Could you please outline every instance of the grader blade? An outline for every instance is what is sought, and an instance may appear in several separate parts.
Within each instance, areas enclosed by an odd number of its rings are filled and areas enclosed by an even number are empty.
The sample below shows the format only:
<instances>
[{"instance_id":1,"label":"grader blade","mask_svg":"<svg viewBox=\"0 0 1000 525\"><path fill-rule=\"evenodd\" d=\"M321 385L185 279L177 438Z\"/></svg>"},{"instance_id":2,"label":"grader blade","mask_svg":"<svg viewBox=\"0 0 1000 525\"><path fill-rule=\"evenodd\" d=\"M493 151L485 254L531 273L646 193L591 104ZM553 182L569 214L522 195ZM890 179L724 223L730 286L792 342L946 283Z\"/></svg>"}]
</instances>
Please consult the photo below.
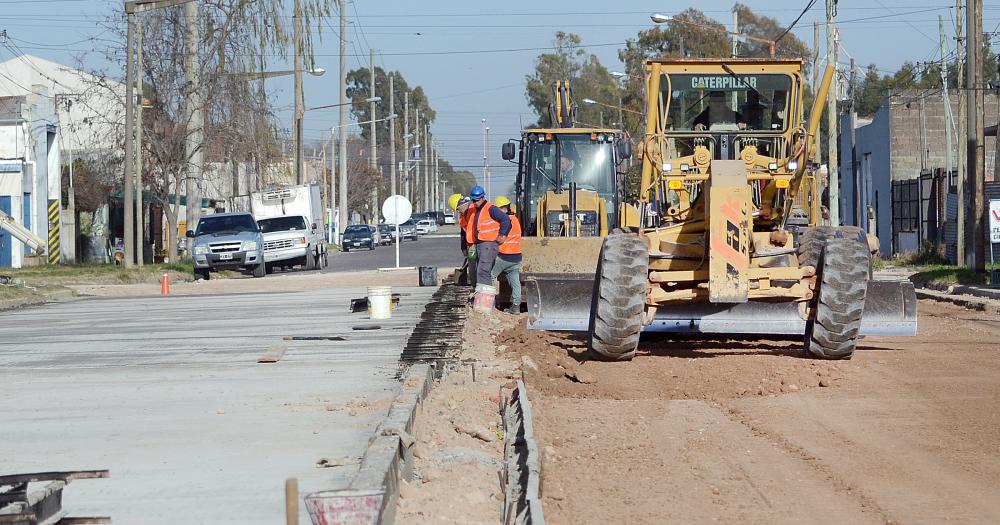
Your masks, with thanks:
<instances>
[{"instance_id":1,"label":"grader blade","mask_svg":"<svg viewBox=\"0 0 1000 525\"><path fill-rule=\"evenodd\" d=\"M806 322L797 303L751 301L731 304L687 303L661 306L651 323L643 327L643 331L650 332L797 336L805 333ZM529 329L588 332L593 288L593 274L538 274L526 278L524 293L528 306ZM875 336L914 336L917 331L916 297L913 285L907 281L869 281L860 334Z\"/></svg>"}]
</instances>

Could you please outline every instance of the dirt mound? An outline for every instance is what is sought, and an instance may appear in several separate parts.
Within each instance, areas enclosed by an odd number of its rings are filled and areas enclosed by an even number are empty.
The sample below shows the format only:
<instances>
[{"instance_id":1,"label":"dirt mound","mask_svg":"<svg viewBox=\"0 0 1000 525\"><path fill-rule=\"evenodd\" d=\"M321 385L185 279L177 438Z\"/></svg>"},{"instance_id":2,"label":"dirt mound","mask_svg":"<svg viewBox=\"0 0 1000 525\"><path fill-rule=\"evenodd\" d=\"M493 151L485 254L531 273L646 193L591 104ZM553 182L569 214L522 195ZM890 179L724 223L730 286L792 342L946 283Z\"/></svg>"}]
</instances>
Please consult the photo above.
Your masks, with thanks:
<instances>
[{"instance_id":1,"label":"dirt mound","mask_svg":"<svg viewBox=\"0 0 1000 525\"><path fill-rule=\"evenodd\" d=\"M496 340L498 347L519 356L524 374L533 388L548 396L593 399L721 399L789 393L819 387L832 387L839 384L853 365L849 362L821 361L805 357L799 341L758 339L694 338L651 334L642 338L637 357L631 362L610 363L588 360L585 336L529 330L523 318L517 325L500 333Z\"/></svg>"}]
</instances>

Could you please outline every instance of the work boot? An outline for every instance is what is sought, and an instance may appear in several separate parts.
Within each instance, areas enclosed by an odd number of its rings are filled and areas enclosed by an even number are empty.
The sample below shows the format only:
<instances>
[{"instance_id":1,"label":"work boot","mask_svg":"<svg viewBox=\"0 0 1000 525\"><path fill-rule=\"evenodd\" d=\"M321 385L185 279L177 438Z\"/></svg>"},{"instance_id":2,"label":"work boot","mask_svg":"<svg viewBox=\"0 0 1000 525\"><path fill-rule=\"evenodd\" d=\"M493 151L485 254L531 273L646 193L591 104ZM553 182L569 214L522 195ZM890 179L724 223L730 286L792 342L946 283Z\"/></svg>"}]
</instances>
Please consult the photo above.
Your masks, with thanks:
<instances>
[{"instance_id":1,"label":"work boot","mask_svg":"<svg viewBox=\"0 0 1000 525\"><path fill-rule=\"evenodd\" d=\"M520 315L521 313L520 305L514 305L516 306L511 306L506 309L505 312L514 315Z\"/></svg>"}]
</instances>

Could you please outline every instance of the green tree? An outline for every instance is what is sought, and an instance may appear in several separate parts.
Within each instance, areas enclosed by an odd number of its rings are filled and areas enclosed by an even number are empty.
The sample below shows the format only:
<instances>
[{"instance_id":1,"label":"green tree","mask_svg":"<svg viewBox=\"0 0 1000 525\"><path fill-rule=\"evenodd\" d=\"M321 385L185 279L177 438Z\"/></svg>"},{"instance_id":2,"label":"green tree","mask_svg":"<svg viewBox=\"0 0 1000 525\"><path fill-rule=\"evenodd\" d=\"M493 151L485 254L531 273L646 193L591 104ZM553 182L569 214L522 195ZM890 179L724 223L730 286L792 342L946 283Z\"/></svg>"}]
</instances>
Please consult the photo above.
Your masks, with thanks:
<instances>
[{"instance_id":1,"label":"green tree","mask_svg":"<svg viewBox=\"0 0 1000 525\"><path fill-rule=\"evenodd\" d=\"M534 73L526 76L526 95L529 105L538 117L536 127L553 127L549 113L549 105L554 102L553 86L556 81L568 80L573 93L574 101L577 109L575 124L598 127L602 121L606 127L610 127L617 119L617 112L613 109L598 105L583 104L583 99L588 98L609 105L617 105L621 92L618 82L600 62L596 55L586 53L582 48L582 39L576 34L561 32L556 32L553 44L554 52L541 54L536 59Z\"/></svg>"}]
</instances>

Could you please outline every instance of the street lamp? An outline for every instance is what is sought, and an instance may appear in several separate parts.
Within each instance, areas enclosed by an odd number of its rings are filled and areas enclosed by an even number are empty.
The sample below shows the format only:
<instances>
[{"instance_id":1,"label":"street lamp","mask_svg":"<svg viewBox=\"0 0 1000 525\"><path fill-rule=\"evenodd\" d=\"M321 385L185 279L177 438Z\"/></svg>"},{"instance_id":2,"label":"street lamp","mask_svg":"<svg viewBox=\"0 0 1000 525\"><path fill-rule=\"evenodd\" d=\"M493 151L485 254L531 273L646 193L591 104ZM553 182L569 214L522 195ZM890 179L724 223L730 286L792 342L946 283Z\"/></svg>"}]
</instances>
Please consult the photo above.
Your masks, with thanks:
<instances>
[{"instance_id":1,"label":"street lamp","mask_svg":"<svg viewBox=\"0 0 1000 525\"><path fill-rule=\"evenodd\" d=\"M232 73L232 75L241 80L247 80L266 79L292 75L297 71L293 70L280 70L278 71L250 72L236 73ZM322 68L315 68L310 70L302 70L302 71L318 77L324 75L326 70Z\"/></svg>"},{"instance_id":2,"label":"street lamp","mask_svg":"<svg viewBox=\"0 0 1000 525\"><path fill-rule=\"evenodd\" d=\"M309 108L307 108L307 111L317 110L355 104L356 103L371 103L380 102L382 99L378 96L374 96L376 97L371 97L359 102L349 102L334 104L320 106Z\"/></svg>"},{"instance_id":3,"label":"street lamp","mask_svg":"<svg viewBox=\"0 0 1000 525\"><path fill-rule=\"evenodd\" d=\"M372 120L359 122L349 123L342 126L338 126L330 127L331 131L339 128L352 126L356 125L360 125L376 123L384 121L392 120L398 117L398 114L393 114L386 117L379 119Z\"/></svg>"},{"instance_id":4,"label":"street lamp","mask_svg":"<svg viewBox=\"0 0 1000 525\"><path fill-rule=\"evenodd\" d=\"M296 109L294 117L294 145L296 153L295 169L297 185L303 183L302 172L302 165L303 161L302 154L302 122L304 110L299 102L304 98L302 93L303 87L299 80L300 76L296 73L305 72L317 77L323 76L327 70L315 67L311 69L301 69L236 73L232 75L239 80L251 80L275 78L285 76L296 75L295 89L296 93Z\"/></svg>"},{"instance_id":5,"label":"street lamp","mask_svg":"<svg viewBox=\"0 0 1000 525\"><path fill-rule=\"evenodd\" d=\"M655 13L649 16L653 23L660 24L672 21L696 27L723 32L734 37L739 41L752 41L760 43L768 44L769 51L771 58L774 58L776 53L776 41L718 28L719 27L699 23L687 20L683 18L676 18L670 15L666 15L658 13Z\"/></svg>"}]
</instances>

